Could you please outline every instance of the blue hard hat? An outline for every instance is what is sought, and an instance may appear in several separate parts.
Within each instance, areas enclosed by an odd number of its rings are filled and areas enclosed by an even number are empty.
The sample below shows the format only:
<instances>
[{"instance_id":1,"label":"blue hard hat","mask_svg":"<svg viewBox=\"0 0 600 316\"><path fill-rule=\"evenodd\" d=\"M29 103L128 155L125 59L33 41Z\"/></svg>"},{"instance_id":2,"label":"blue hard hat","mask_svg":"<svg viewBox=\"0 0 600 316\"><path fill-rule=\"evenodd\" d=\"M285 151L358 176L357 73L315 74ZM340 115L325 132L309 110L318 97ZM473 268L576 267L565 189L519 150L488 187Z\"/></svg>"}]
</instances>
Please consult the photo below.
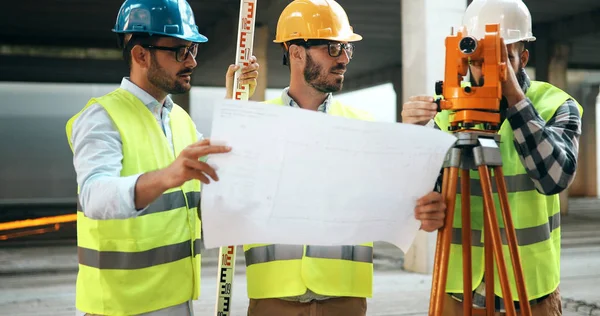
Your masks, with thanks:
<instances>
[{"instance_id":1,"label":"blue hard hat","mask_svg":"<svg viewBox=\"0 0 600 316\"><path fill-rule=\"evenodd\" d=\"M199 43L208 41L207 37L199 33L197 27L192 9L186 0L126 0L122 5L117 16L116 23L112 31L118 33L146 33L152 35L158 35L174 37L193 42Z\"/></svg>"}]
</instances>

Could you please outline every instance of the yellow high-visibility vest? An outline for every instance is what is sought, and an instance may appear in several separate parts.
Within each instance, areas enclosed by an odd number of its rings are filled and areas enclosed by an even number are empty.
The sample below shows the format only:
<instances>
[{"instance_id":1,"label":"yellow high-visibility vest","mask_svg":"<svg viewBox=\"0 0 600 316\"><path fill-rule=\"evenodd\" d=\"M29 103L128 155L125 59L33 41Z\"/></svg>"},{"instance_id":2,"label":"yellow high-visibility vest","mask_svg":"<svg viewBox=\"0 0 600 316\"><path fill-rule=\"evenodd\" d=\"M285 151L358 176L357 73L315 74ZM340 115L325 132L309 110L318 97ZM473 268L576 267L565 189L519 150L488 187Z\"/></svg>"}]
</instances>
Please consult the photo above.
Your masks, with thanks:
<instances>
[{"instance_id":1,"label":"yellow high-visibility vest","mask_svg":"<svg viewBox=\"0 0 600 316\"><path fill-rule=\"evenodd\" d=\"M187 181L183 186L170 189L149 205L143 215L125 219L95 220L85 216L83 211L78 207L77 222L79 269L76 286L76 307L84 312L103 315L133 315L161 309L183 303L200 295L200 248L201 226L197 211L200 197L200 181ZM66 126L67 137L72 150L71 138L73 121L90 105L98 103L106 110L120 134L123 146L122 177L151 171L167 167L183 149L197 140L197 133L189 115L175 104L170 114L170 126L172 130L174 153L170 150L167 139L150 111L140 100L126 90L120 88L104 96L91 99L83 109L69 120Z\"/></svg>"},{"instance_id":2,"label":"yellow high-visibility vest","mask_svg":"<svg viewBox=\"0 0 600 316\"><path fill-rule=\"evenodd\" d=\"M303 294L309 289L318 294L331 296L372 297L373 253L373 243L369 242L360 245L334 246L288 245L260 244L244 245L244 249L246 261L247 289L249 298L257 299L295 296ZM363 120L373 120L368 113L344 106L336 100L330 105L329 114ZM270 104L284 105L281 98L265 101Z\"/></svg>"},{"instance_id":3,"label":"yellow high-visibility vest","mask_svg":"<svg viewBox=\"0 0 600 316\"><path fill-rule=\"evenodd\" d=\"M533 182L528 175L515 148L513 131L508 120L504 120L498 132L501 136L500 150L502 158L502 167L506 181L509 204L518 242L518 247L529 301L541 297L553 292L558 286L560 279L560 215L559 194L543 195L537 191ZM483 227L483 199L478 171L471 171L471 193L472 269L473 291L480 283L484 274ZM460 180L457 187L456 210L453 225L453 236L458 237L452 240L446 291L450 293L463 293L461 230L461 213ZM526 94L541 117L546 121L552 117L558 108L568 99L576 100L563 91L547 83L532 81ZM503 249L513 300L518 301L516 285L508 246L504 240ZM442 131L448 131L450 111L444 110L435 116L435 121ZM494 198L499 226L504 229L497 192L494 185ZM496 268L494 282L495 294L503 297ZM584 109L577 103L582 115ZM494 176L491 183L495 183Z\"/></svg>"}]
</instances>

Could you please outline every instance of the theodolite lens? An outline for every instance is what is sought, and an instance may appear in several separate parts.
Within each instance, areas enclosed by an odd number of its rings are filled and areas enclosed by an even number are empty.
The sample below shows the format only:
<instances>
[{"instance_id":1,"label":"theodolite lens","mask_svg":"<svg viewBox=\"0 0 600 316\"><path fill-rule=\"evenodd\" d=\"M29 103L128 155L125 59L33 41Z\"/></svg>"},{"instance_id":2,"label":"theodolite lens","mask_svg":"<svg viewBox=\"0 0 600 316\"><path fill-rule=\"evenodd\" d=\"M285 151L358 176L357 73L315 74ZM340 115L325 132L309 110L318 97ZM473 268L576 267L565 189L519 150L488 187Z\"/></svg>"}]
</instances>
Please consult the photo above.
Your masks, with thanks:
<instances>
[{"instance_id":1,"label":"theodolite lens","mask_svg":"<svg viewBox=\"0 0 600 316\"><path fill-rule=\"evenodd\" d=\"M461 39L459 43L459 48L462 53L467 54L471 54L476 50L477 46L477 40L474 38L469 36Z\"/></svg>"}]
</instances>

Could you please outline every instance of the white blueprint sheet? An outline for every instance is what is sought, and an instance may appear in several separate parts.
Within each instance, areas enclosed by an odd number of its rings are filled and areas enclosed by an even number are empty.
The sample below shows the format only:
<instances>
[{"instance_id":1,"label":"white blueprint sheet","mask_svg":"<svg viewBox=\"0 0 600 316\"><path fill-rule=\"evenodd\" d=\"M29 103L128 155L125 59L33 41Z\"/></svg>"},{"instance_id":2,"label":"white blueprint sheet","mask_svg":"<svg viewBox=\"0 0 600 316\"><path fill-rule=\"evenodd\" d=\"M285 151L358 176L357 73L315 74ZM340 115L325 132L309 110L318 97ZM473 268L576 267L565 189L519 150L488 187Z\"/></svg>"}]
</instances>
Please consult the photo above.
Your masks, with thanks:
<instances>
[{"instance_id":1,"label":"white blueprint sheet","mask_svg":"<svg viewBox=\"0 0 600 316\"><path fill-rule=\"evenodd\" d=\"M381 122L369 122L344 118L313 111L254 102L223 100L216 103L210 139L214 143L224 143L232 147L231 153L208 156L208 163L216 167L220 180L203 186L201 203L204 243L207 248L255 243L334 245L349 245L372 241L387 241L407 252L421 224L413 217L417 199L432 191L446 153L455 141L455 137L441 131L415 125Z\"/></svg>"}]
</instances>

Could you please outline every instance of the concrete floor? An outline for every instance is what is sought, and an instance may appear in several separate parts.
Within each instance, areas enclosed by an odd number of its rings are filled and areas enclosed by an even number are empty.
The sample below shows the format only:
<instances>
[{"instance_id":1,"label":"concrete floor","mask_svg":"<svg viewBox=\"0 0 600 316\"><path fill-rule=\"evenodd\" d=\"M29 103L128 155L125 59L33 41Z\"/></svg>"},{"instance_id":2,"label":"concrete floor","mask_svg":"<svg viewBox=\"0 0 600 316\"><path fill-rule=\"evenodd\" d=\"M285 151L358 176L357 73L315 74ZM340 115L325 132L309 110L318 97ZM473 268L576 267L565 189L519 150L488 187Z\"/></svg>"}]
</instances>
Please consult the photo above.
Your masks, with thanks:
<instances>
[{"instance_id":1,"label":"concrete floor","mask_svg":"<svg viewBox=\"0 0 600 316\"><path fill-rule=\"evenodd\" d=\"M0 244L0 315L22 316L35 315L75 315L74 297L77 263L75 246L72 242L67 244L38 247L7 247ZM562 275L561 286L561 293L563 297L564 315L600 315L600 208L597 203L590 207L584 207L572 211L569 215L562 218L562 242L563 246L561 268ZM376 267L373 298L369 299L368 315L379 316L427 315L431 283L431 276L406 272L401 269L402 253L396 248L387 244L377 243L375 249ZM214 315L214 308L216 297L216 253L203 255L202 290L201 298L194 303L195 315ZM243 256L238 256L233 292L233 311L231 315L245 315L247 304Z\"/></svg>"}]
</instances>

